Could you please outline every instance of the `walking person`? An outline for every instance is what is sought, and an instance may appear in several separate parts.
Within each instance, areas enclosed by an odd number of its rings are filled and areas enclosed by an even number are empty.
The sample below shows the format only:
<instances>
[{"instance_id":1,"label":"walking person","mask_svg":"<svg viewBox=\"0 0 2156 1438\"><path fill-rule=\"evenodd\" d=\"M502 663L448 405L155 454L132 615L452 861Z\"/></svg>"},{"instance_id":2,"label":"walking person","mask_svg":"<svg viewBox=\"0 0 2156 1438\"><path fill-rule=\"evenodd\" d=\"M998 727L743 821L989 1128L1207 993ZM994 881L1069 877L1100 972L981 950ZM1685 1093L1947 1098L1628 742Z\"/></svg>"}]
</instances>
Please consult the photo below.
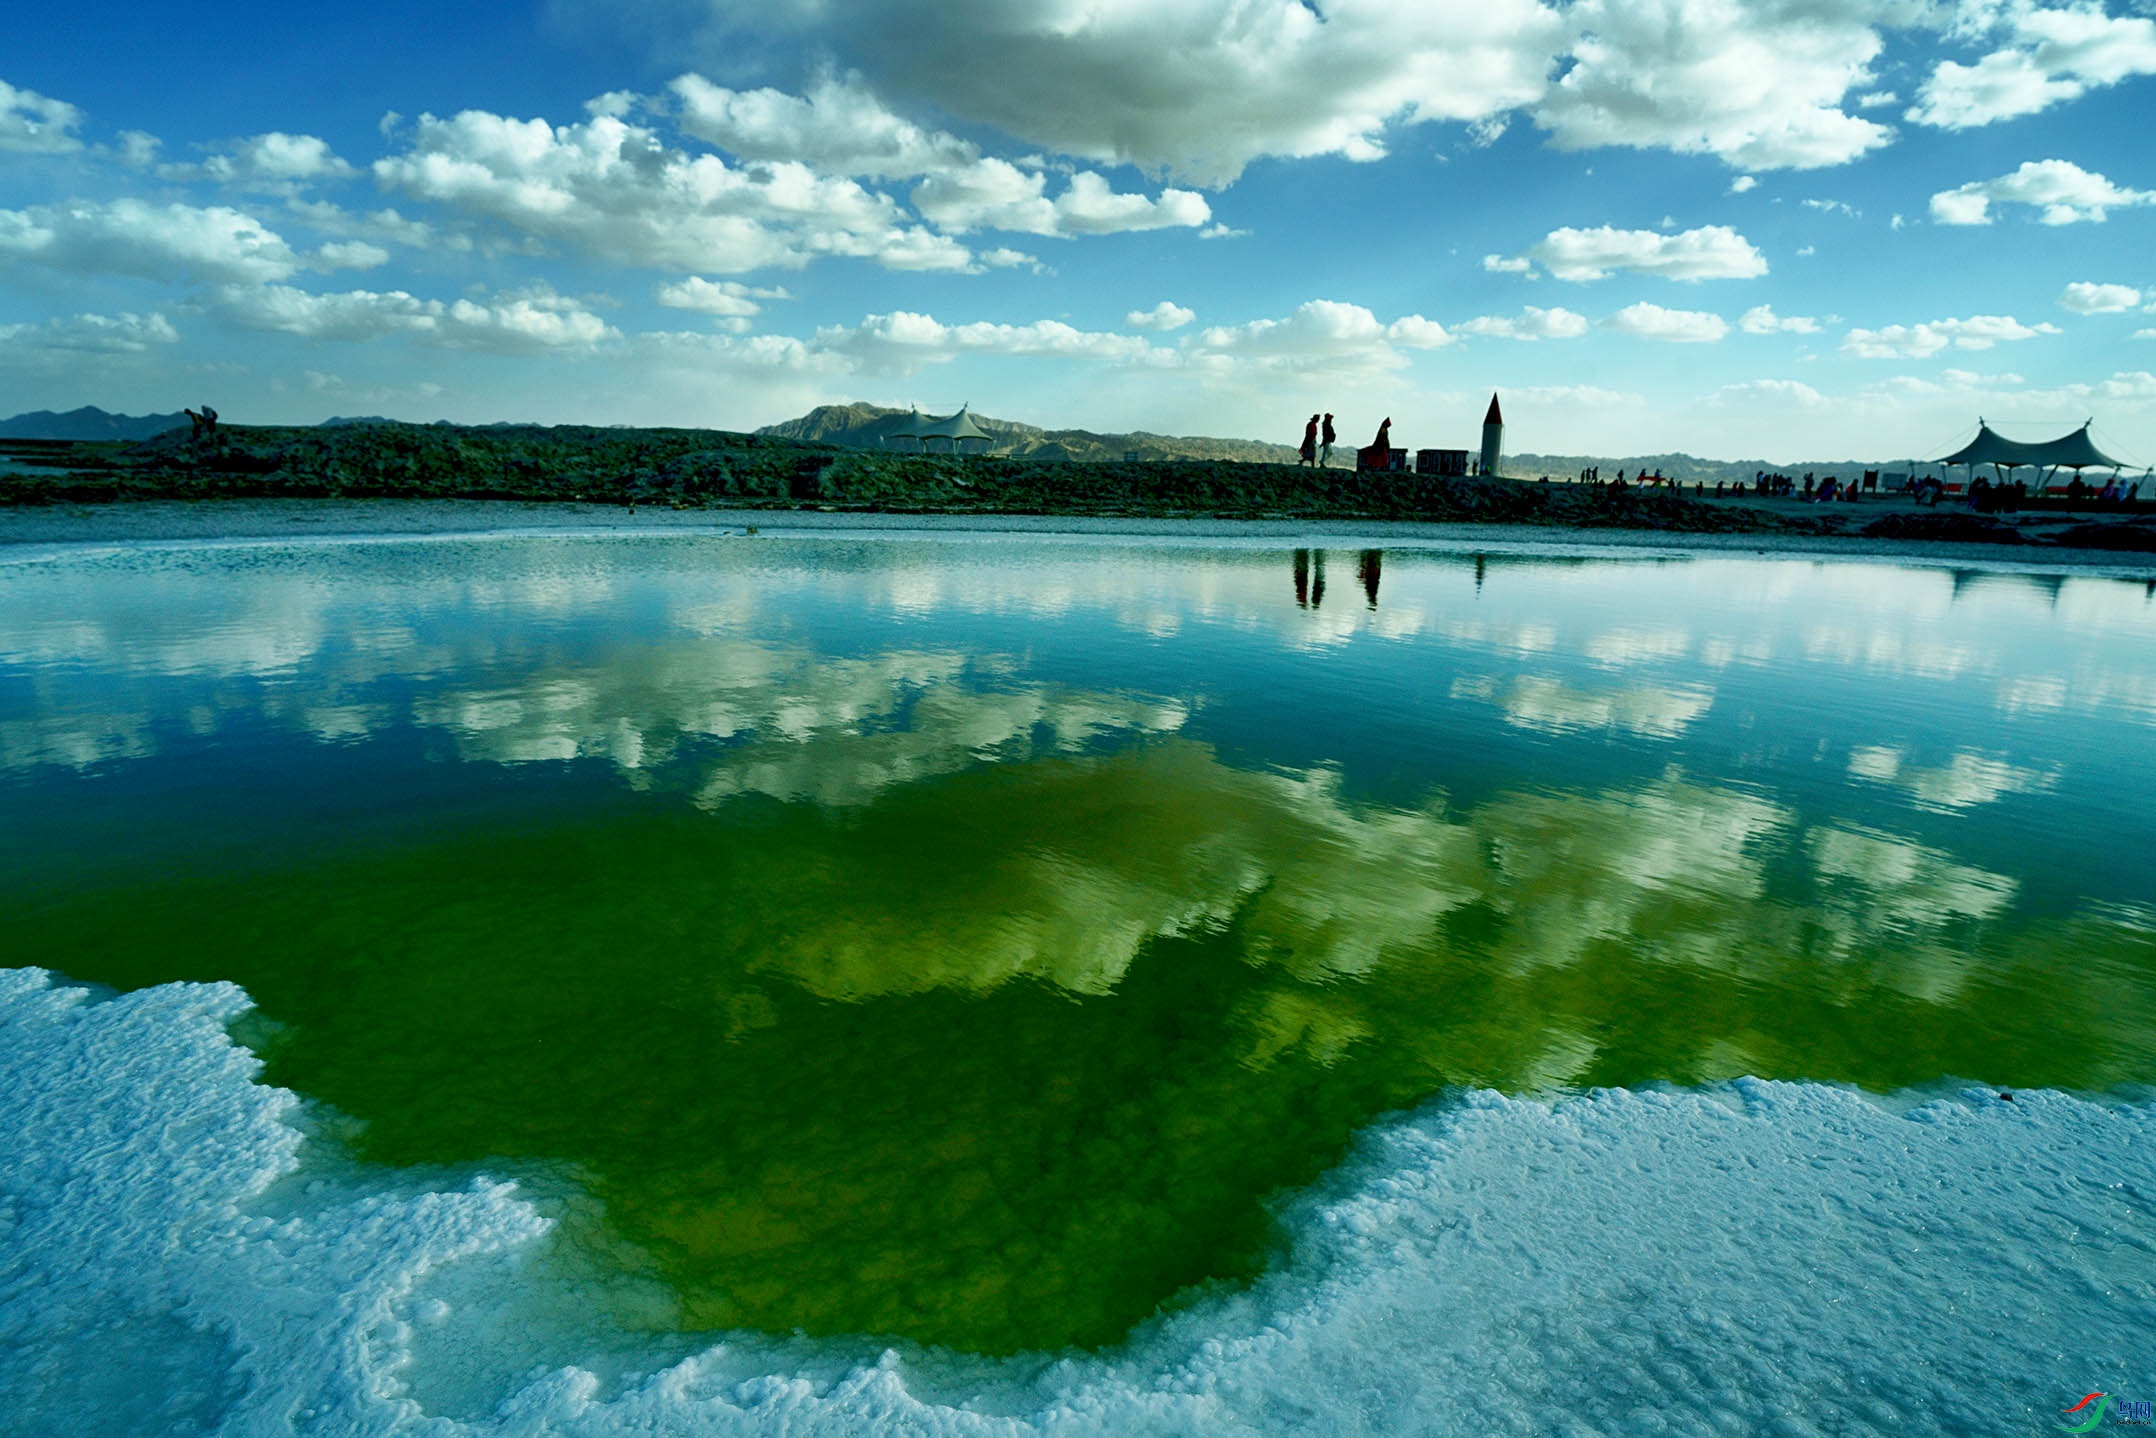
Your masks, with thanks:
<instances>
[{"instance_id":1,"label":"walking person","mask_svg":"<svg viewBox=\"0 0 2156 1438\"><path fill-rule=\"evenodd\" d=\"M1308 421L1299 451L1298 467L1305 465L1316 465L1317 440L1320 416L1314 413Z\"/></svg>"},{"instance_id":2,"label":"walking person","mask_svg":"<svg viewBox=\"0 0 2156 1438\"><path fill-rule=\"evenodd\" d=\"M1318 467L1329 467L1329 460L1337 437L1331 413L1325 413L1322 418L1321 444L1318 463Z\"/></svg>"}]
</instances>

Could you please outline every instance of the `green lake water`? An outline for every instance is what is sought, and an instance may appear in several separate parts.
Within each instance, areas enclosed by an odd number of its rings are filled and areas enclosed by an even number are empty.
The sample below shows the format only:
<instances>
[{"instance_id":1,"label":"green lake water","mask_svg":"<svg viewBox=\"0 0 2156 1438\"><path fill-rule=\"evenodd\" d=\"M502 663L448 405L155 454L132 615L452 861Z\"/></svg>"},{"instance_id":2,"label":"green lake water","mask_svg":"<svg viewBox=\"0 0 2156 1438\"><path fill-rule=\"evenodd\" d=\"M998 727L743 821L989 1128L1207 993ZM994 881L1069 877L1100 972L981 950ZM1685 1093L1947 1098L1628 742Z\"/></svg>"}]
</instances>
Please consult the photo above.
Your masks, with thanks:
<instances>
[{"instance_id":1,"label":"green lake water","mask_svg":"<svg viewBox=\"0 0 2156 1438\"><path fill-rule=\"evenodd\" d=\"M14 961L123 991L183 979L236 981L259 1006L238 1033L364 1163L523 1170L589 1195L559 1239L645 1296L625 1321L659 1330L879 1335L982 1353L1113 1344L1162 1305L1255 1276L1277 1254L1276 1203L1328 1172L1375 1119L1469 1086L1529 1095L1758 1076L1898 1091L1944 1081L2135 1094L2155 1079L2156 604L2145 581L1745 558L1633 559L1020 541L600 536L29 551L0 561L0 889Z\"/></svg>"}]
</instances>

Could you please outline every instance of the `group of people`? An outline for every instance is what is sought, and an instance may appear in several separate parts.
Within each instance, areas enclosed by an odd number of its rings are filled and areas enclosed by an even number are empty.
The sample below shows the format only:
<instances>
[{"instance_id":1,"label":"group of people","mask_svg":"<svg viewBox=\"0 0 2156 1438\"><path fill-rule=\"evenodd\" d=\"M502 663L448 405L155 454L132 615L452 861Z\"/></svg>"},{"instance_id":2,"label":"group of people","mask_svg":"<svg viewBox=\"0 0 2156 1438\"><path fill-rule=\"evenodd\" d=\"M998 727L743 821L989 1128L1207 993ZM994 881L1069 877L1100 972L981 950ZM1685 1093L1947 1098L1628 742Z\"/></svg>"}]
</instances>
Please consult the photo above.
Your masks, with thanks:
<instances>
[{"instance_id":1,"label":"group of people","mask_svg":"<svg viewBox=\"0 0 2156 1438\"><path fill-rule=\"evenodd\" d=\"M1298 466L1328 467L1333 450L1338 440L1332 413L1312 414L1307 422L1299 449ZM1380 425L1372 444L1357 451L1357 467L1383 469L1391 468L1390 418L1386 417Z\"/></svg>"},{"instance_id":2,"label":"group of people","mask_svg":"<svg viewBox=\"0 0 2156 1438\"><path fill-rule=\"evenodd\" d=\"M1332 413L1312 414L1306 425L1300 446L1298 464L1319 467L1328 467L1331 454L1337 440Z\"/></svg>"}]
</instances>

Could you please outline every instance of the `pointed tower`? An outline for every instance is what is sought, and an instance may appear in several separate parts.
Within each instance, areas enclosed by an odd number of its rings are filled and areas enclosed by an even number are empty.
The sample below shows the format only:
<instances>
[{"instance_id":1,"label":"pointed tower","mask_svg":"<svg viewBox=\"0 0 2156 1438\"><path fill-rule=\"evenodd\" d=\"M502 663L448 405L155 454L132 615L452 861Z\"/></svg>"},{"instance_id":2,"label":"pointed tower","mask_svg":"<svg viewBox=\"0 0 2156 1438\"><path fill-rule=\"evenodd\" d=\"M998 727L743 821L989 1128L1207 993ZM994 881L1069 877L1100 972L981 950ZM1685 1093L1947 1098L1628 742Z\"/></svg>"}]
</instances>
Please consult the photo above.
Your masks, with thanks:
<instances>
[{"instance_id":1,"label":"pointed tower","mask_svg":"<svg viewBox=\"0 0 2156 1438\"><path fill-rule=\"evenodd\" d=\"M1498 470L1502 449L1503 420L1497 396L1494 392L1483 425L1479 470L1483 476L1494 476Z\"/></svg>"}]
</instances>

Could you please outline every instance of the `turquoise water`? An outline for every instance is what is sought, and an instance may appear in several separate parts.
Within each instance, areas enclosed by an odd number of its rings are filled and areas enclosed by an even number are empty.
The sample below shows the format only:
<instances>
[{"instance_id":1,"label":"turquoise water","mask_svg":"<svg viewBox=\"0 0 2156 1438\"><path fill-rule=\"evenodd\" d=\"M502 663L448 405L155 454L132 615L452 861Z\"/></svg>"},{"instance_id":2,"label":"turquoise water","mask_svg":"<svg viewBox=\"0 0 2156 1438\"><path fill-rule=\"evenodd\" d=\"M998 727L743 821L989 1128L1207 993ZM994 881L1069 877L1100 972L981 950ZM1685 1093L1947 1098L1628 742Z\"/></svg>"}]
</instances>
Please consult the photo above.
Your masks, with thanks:
<instances>
[{"instance_id":1,"label":"turquoise water","mask_svg":"<svg viewBox=\"0 0 2156 1438\"><path fill-rule=\"evenodd\" d=\"M1205 1327L1301 1270L1313 1204L1408 1122L1537 1124L1572 1101L1640 1143L1624 1094L1721 1093L1740 1079L1796 1083L1798 1098L1744 1098L1778 1140L1937 1094L2032 1090L2078 1124L2129 1123L2155 1071L2156 601L2146 580L1748 558L1621 559L1530 553L678 534L27 549L0 561L0 889L17 961L107 991L180 997L234 983L254 1009L193 998L158 1022L201 1050L186 1013L215 1014L263 1064L250 1092L298 1095L299 1169L389 1193L467 1173L514 1179L549 1224L537 1270L477 1298L449 1271L444 1309L526 1313L447 1348L416 1323L399 1381L430 1412L483 1413L530 1368L580 1364L624 1383L730 1333L835 1348L785 1351L810 1369L889 1345L963 1364L1078 1351L1106 1362L1161 1324ZM2103 1218L2141 1264L2149 1239L2140 1210ZM1630 1152L1639 1211L1677 1201ZM1934 1154L1898 1182L1961 1173ZM1642 1293L1642 1322L1683 1327ZM1883 1239L1854 1218L1840 1242Z\"/></svg>"}]
</instances>

